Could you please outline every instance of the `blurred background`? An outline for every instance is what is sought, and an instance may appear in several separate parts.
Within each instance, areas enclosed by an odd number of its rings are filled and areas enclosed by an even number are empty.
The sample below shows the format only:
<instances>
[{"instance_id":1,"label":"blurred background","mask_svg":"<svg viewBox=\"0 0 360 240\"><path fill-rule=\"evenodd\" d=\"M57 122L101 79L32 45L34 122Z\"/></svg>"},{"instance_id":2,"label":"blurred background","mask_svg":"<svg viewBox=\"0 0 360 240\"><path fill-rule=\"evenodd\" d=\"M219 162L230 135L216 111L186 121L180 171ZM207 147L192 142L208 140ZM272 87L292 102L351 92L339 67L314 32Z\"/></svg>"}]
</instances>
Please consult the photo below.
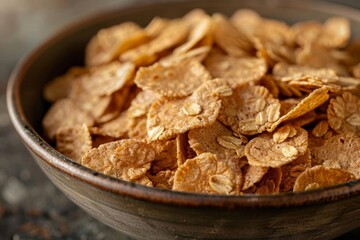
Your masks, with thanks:
<instances>
[{"instance_id":1,"label":"blurred background","mask_svg":"<svg viewBox=\"0 0 360 240\"><path fill-rule=\"evenodd\" d=\"M12 127L6 111L5 94L7 80L17 61L43 40L67 24L97 11L134 4L140 4L146 2L155 2L150 0L26 0L0 0L0 240L7 239L108 239L130 239L96 221L72 203L60 192L54 186L44 175L32 159L17 137ZM330 2L337 2L346 5L360 8L360 1L354 0L334 0ZM360 229L343 236L338 239L360 239Z\"/></svg>"}]
</instances>

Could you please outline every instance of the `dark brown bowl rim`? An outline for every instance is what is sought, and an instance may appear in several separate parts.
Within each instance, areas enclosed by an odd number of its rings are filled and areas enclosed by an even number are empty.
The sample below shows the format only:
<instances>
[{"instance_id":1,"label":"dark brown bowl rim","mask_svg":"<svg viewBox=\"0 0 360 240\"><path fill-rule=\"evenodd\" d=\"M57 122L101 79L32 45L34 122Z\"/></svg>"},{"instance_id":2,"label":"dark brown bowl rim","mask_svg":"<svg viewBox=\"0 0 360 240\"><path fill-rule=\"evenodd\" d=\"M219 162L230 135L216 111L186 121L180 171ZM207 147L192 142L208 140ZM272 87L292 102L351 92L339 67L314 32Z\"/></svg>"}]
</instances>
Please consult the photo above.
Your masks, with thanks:
<instances>
[{"instance_id":1,"label":"dark brown bowl rim","mask_svg":"<svg viewBox=\"0 0 360 240\"><path fill-rule=\"evenodd\" d=\"M36 155L46 163L68 175L105 191L141 200L165 204L189 206L194 207L211 207L230 208L249 207L253 208L264 207L274 207L299 206L333 201L358 195L360 194L360 179L350 182L321 189L303 192L289 193L282 193L275 195L258 195L248 194L237 196L197 194L178 192L143 186L103 175L92 170L75 163L57 151L45 141L32 127L26 118L20 102L20 86L25 75L31 66L33 61L47 49L47 47L55 43L64 35L68 35L85 24L92 24L123 12L132 12L140 9L167 4L172 4L175 8L177 4L192 4L190 0L163 3L162 2L142 4L137 6L128 6L120 8L116 10L106 11L81 20L66 27L41 44L19 63L13 71L8 82L7 93L7 104L9 115L18 135L26 146L32 153ZM360 11L352 8L341 5L316 1L301 1L297 2L282 0L276 3L282 7L290 7L299 9L316 10L336 15L345 16L353 20L360 21ZM211 5L212 1L206 0L202 0L201 3Z\"/></svg>"}]
</instances>

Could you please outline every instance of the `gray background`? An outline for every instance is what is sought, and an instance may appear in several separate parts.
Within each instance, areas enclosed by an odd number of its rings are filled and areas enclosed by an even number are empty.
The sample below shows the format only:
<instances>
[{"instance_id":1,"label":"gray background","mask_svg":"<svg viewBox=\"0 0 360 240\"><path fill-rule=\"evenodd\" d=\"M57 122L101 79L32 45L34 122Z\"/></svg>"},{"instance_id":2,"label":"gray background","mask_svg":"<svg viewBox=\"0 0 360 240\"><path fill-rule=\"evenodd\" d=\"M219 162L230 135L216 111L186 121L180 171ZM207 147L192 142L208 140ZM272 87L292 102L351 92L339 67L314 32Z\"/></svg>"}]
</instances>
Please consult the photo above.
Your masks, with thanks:
<instances>
[{"instance_id":1,"label":"gray background","mask_svg":"<svg viewBox=\"0 0 360 240\"><path fill-rule=\"evenodd\" d=\"M35 164L26 150L20 142L11 125L6 111L5 100L5 92L7 80L11 71L18 60L25 55L35 46L65 25L75 20L100 10L123 6L129 4L136 4L150 1L140 0L55 0L0 0L0 239L41 239L45 238L60 239L128 239L128 238L93 219L68 200L62 193L58 191ZM360 1L342 0L333 1L360 8ZM360 231L358 230L342 237L341 239L349 239L360 238Z\"/></svg>"}]
</instances>

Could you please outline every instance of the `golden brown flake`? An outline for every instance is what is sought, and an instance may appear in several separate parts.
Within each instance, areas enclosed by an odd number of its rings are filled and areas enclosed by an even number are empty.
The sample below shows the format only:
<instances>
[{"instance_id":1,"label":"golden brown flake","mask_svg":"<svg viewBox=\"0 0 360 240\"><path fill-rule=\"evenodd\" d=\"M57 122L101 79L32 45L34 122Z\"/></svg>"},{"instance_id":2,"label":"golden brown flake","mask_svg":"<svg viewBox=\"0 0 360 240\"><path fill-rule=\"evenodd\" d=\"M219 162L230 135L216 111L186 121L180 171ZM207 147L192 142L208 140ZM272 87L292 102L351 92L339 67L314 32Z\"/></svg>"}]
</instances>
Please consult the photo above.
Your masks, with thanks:
<instances>
[{"instance_id":1,"label":"golden brown flake","mask_svg":"<svg viewBox=\"0 0 360 240\"><path fill-rule=\"evenodd\" d=\"M193 91L197 89L202 83L211 79L210 75L207 71L199 62L193 61L189 61L170 66L163 66L162 64L158 63L148 67L144 67L139 69L137 73L135 79L136 85L144 90L150 90L159 94L160 95L170 97L181 97L190 95Z\"/></svg>"},{"instance_id":2,"label":"golden brown flake","mask_svg":"<svg viewBox=\"0 0 360 240\"><path fill-rule=\"evenodd\" d=\"M91 66L95 66L105 64L110 62L118 57L122 53L130 49L138 46L146 42L148 38L143 30L136 24L132 22L126 22L115 26L100 30L90 41L86 49L86 65Z\"/></svg>"},{"instance_id":3,"label":"golden brown flake","mask_svg":"<svg viewBox=\"0 0 360 240\"><path fill-rule=\"evenodd\" d=\"M337 79L337 75L335 71L329 68L315 68L304 66L295 65L291 65L286 63L278 63L274 66L273 71L273 75L275 79L287 82L287 81L294 80L302 79L315 78L321 79L326 82L330 82L332 78L333 79Z\"/></svg>"},{"instance_id":4,"label":"golden brown flake","mask_svg":"<svg viewBox=\"0 0 360 240\"><path fill-rule=\"evenodd\" d=\"M231 17L231 23L241 32L242 32L248 36L254 36L258 28L262 21L262 19L260 15L254 11L250 9L238 9Z\"/></svg>"},{"instance_id":5,"label":"golden brown flake","mask_svg":"<svg viewBox=\"0 0 360 240\"><path fill-rule=\"evenodd\" d=\"M333 92L338 92L342 89L356 89L360 85L360 81L356 79L349 77L339 77L333 69L329 68L314 68L305 66L291 65L284 63L279 63L275 65L273 70L273 74L276 79L280 81L287 82L291 86L299 88L302 92L311 92L311 90L322 87L322 86L326 86Z\"/></svg>"},{"instance_id":6,"label":"golden brown flake","mask_svg":"<svg viewBox=\"0 0 360 240\"><path fill-rule=\"evenodd\" d=\"M309 168L299 175L294 185L294 192L311 190L315 189L334 185L353 180L355 179L355 176L351 173L347 171L342 169L326 168L322 166L314 166L316 167Z\"/></svg>"},{"instance_id":7,"label":"golden brown flake","mask_svg":"<svg viewBox=\"0 0 360 240\"><path fill-rule=\"evenodd\" d=\"M273 98L269 92L265 87L259 86L244 85L238 88L234 89L234 93L230 96L222 98L222 105L219 116L219 120L230 127L236 132L240 134L251 135L257 134L267 130L280 116L280 103L278 99Z\"/></svg>"},{"instance_id":8,"label":"golden brown flake","mask_svg":"<svg viewBox=\"0 0 360 240\"><path fill-rule=\"evenodd\" d=\"M79 77L87 73L88 70L84 68L76 67L71 67L67 72L67 73L62 76L57 77L50 82L46 84L44 90L43 94L45 99L46 100L50 102L55 102L61 99L69 97L73 84L80 79Z\"/></svg>"},{"instance_id":9,"label":"golden brown flake","mask_svg":"<svg viewBox=\"0 0 360 240\"><path fill-rule=\"evenodd\" d=\"M288 137L287 139L280 143L274 142L273 134L269 133L264 133L256 137L249 141L245 148L245 154L248 159L250 165L257 166L267 167L271 167L276 168L291 162L298 157L304 154L307 148L308 144L308 136L307 131L299 127L293 126L296 130L296 134L292 137Z\"/></svg>"},{"instance_id":10,"label":"golden brown flake","mask_svg":"<svg viewBox=\"0 0 360 240\"><path fill-rule=\"evenodd\" d=\"M129 181L134 181L143 178L145 174L150 168L151 163L155 158L155 151L151 146L141 141L128 139L126 140L121 140L108 143L101 145L97 148L92 149L86 153L82 159L81 164L94 170L109 176Z\"/></svg>"},{"instance_id":11,"label":"golden brown flake","mask_svg":"<svg viewBox=\"0 0 360 240\"><path fill-rule=\"evenodd\" d=\"M103 123L117 116L125 107L128 99L131 100L131 87L127 85L132 79L134 69L133 65L126 64L119 68L113 64L112 66L108 65L97 68L90 74L85 75L72 86L70 95L69 97L86 111L94 117L97 123ZM123 73L118 76L112 76L111 74L116 73L116 69ZM100 83L103 79L105 84ZM108 72L110 67L112 73Z\"/></svg>"},{"instance_id":12,"label":"golden brown flake","mask_svg":"<svg viewBox=\"0 0 360 240\"><path fill-rule=\"evenodd\" d=\"M228 159L229 158L237 157L237 154L236 150L243 148L247 141L246 137L242 136L238 137L234 136L232 131L226 128L223 124L216 120L211 126L193 129L189 131L188 135L190 147L195 151L198 155L203 153L208 152L215 154L222 158ZM239 157L243 156L238 156Z\"/></svg>"},{"instance_id":13,"label":"golden brown flake","mask_svg":"<svg viewBox=\"0 0 360 240\"><path fill-rule=\"evenodd\" d=\"M350 31L350 24L348 19L341 17L334 17L330 18L324 23L322 32L321 33L318 40L319 44L329 48L338 48L343 47L347 44L351 34Z\"/></svg>"},{"instance_id":14,"label":"golden brown flake","mask_svg":"<svg viewBox=\"0 0 360 240\"><path fill-rule=\"evenodd\" d=\"M231 23L226 17L220 14L214 14L212 18L214 26L214 40L217 45L224 50L227 54L235 56L244 56L249 54L253 48L251 42L246 35L238 31Z\"/></svg>"},{"instance_id":15,"label":"golden brown flake","mask_svg":"<svg viewBox=\"0 0 360 240\"><path fill-rule=\"evenodd\" d=\"M305 22L300 22L295 24L290 27L287 35L287 39L290 44L294 45L296 44L300 46L303 46L309 43L314 42L318 39L318 37L322 31L322 27L323 27L321 23L314 21L309 21Z\"/></svg>"},{"instance_id":16,"label":"golden brown flake","mask_svg":"<svg viewBox=\"0 0 360 240\"><path fill-rule=\"evenodd\" d=\"M310 149L312 158L312 162L316 165L322 164L328 160L336 161L340 165L341 169L346 170L354 174L358 178L360 178L360 151L359 153L360 145L360 138L353 134L347 133L348 134L334 136L328 139L321 145Z\"/></svg>"},{"instance_id":17,"label":"golden brown flake","mask_svg":"<svg viewBox=\"0 0 360 240\"><path fill-rule=\"evenodd\" d=\"M153 103L149 111L147 123L149 141L169 139L176 136L178 134L183 133L191 129L195 128L208 126L215 122L221 106L221 102L217 89L223 86L226 86L226 81L219 79L208 81L203 84L189 97L180 99L174 99L160 98ZM186 115L183 111L179 111L190 102L194 102L199 104L202 110L198 115L192 116Z\"/></svg>"},{"instance_id":18,"label":"golden brown flake","mask_svg":"<svg viewBox=\"0 0 360 240\"><path fill-rule=\"evenodd\" d=\"M347 91L340 96L331 99L327 111L328 120L330 125L332 129L339 133L345 133L352 132L360 136L360 99Z\"/></svg>"},{"instance_id":19,"label":"golden brown flake","mask_svg":"<svg viewBox=\"0 0 360 240\"><path fill-rule=\"evenodd\" d=\"M63 127L76 126L80 126L84 124L91 127L94 123L93 117L83 110L73 101L69 99L62 99L54 103L48 111L45 116L42 122L43 127L46 135L49 139L53 139L56 133L59 129Z\"/></svg>"},{"instance_id":20,"label":"golden brown flake","mask_svg":"<svg viewBox=\"0 0 360 240\"><path fill-rule=\"evenodd\" d=\"M127 63L123 64L116 62L110 64L99 67L93 68L86 74L81 75L80 80L76 81L76 85L74 85L69 96L75 99L84 94L94 96L109 96L115 92L119 90L125 86L130 84L133 78L135 71L135 67L132 63Z\"/></svg>"},{"instance_id":21,"label":"golden brown flake","mask_svg":"<svg viewBox=\"0 0 360 240\"><path fill-rule=\"evenodd\" d=\"M313 92L306 97L290 111L281 117L275 122L271 125L270 131L274 130L280 123L294 119L295 119L309 112L318 107L328 100L329 99L328 88L324 87L323 87L313 91Z\"/></svg>"},{"instance_id":22,"label":"golden brown flake","mask_svg":"<svg viewBox=\"0 0 360 240\"><path fill-rule=\"evenodd\" d=\"M120 55L120 61L129 61L133 63L138 66L150 65L155 62L158 58L158 54L164 51L179 45L183 43L186 39L189 31L189 27L187 22L175 19L169 22L161 31L156 37L149 42L138 47L125 52Z\"/></svg>"},{"instance_id":23,"label":"golden brown flake","mask_svg":"<svg viewBox=\"0 0 360 240\"><path fill-rule=\"evenodd\" d=\"M235 88L245 83L252 82L257 82L264 76L267 71L267 65L264 59L252 57L242 57L240 58L222 54L220 51L213 51L206 59L204 64L209 71L213 77L226 79L231 87Z\"/></svg>"},{"instance_id":24,"label":"golden brown flake","mask_svg":"<svg viewBox=\"0 0 360 240\"><path fill-rule=\"evenodd\" d=\"M333 70L340 76L345 76L349 75L346 67L340 63L338 59L334 58L334 57L329 49L320 45L315 42L313 42L305 45L303 48L296 52L296 56L295 57L296 63L300 65L307 66L315 68L329 68Z\"/></svg>"},{"instance_id":25,"label":"golden brown flake","mask_svg":"<svg viewBox=\"0 0 360 240\"><path fill-rule=\"evenodd\" d=\"M231 160L223 161L217 158L216 154L204 153L194 158L187 160L184 164L179 167L175 174L174 181L173 190L177 191L181 191L199 193L227 194L239 194L242 186L243 180L240 167L238 165L238 160L235 159Z\"/></svg>"},{"instance_id":26,"label":"golden brown flake","mask_svg":"<svg viewBox=\"0 0 360 240\"><path fill-rule=\"evenodd\" d=\"M90 133L88 128L85 124L81 126L72 126L60 128L56 133L56 146L57 150L74 161L80 163L83 155L92 148L92 141Z\"/></svg>"}]
</instances>

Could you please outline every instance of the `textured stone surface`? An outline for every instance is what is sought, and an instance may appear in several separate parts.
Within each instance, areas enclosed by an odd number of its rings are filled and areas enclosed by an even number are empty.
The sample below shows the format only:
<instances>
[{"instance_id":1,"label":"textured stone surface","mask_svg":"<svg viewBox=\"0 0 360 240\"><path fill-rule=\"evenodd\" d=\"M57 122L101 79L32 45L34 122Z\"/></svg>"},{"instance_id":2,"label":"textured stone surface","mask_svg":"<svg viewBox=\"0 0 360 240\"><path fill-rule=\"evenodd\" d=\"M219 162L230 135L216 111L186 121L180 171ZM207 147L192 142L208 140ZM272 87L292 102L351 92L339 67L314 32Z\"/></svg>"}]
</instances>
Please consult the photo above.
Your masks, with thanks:
<instances>
[{"instance_id":1,"label":"textured stone surface","mask_svg":"<svg viewBox=\"0 0 360 240\"><path fill-rule=\"evenodd\" d=\"M0 0L0 116L0 239L106 239L131 239L102 224L88 215L67 199L46 177L35 163L18 138L13 129L6 111L5 98L5 91L7 79L16 62L37 44L66 24L101 9L106 9L135 2L132 0L86 0ZM355 239L360 237L360 229L344 236L338 239ZM351 0L342 2L360 7L360 3Z\"/></svg>"}]
</instances>

